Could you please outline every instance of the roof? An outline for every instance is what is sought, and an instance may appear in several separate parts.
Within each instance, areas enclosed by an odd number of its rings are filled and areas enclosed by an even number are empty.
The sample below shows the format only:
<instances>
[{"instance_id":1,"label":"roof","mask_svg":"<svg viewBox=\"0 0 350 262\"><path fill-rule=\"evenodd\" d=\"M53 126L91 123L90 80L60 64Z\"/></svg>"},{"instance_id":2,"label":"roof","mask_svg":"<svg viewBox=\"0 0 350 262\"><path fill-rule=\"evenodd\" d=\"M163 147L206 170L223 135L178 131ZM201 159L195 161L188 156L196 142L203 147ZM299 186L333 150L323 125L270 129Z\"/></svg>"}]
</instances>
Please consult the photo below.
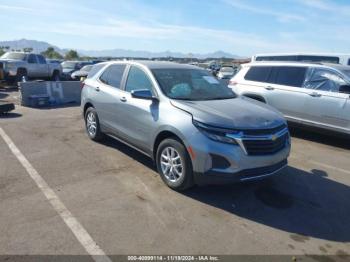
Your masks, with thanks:
<instances>
[{"instance_id":1,"label":"roof","mask_svg":"<svg viewBox=\"0 0 350 262\"><path fill-rule=\"evenodd\" d=\"M253 55L256 57L259 56L291 56L289 55L298 56L304 55L307 56L350 56L350 53L313 53L303 52L305 53L300 52L297 52L293 53L265 53Z\"/></svg>"},{"instance_id":2,"label":"roof","mask_svg":"<svg viewBox=\"0 0 350 262\"><path fill-rule=\"evenodd\" d=\"M260 61L258 62L254 62L242 65L242 66L246 67L247 66L298 66L302 67L300 66L306 67L304 66L311 67L331 67L340 70L350 70L350 66L347 66L339 64L328 63L324 63L314 62L316 63L308 62L303 62L277 61Z\"/></svg>"},{"instance_id":3,"label":"roof","mask_svg":"<svg viewBox=\"0 0 350 262\"><path fill-rule=\"evenodd\" d=\"M150 69L201 69L199 67L187 64L181 64L172 62L160 61L137 60L136 60L131 60L127 61L116 61L106 62L106 64L123 63L129 64L133 64L137 65L138 64L146 67Z\"/></svg>"}]
</instances>

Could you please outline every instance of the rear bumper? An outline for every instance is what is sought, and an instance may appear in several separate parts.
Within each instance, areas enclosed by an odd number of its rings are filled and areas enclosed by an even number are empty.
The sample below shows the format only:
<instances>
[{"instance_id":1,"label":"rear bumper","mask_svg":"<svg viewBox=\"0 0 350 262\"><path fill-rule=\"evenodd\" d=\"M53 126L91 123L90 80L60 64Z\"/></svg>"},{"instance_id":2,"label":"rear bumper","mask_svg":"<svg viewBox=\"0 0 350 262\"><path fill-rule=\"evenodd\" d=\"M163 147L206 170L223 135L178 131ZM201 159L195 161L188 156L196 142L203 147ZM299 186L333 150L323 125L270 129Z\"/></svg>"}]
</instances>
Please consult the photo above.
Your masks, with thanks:
<instances>
[{"instance_id":1,"label":"rear bumper","mask_svg":"<svg viewBox=\"0 0 350 262\"><path fill-rule=\"evenodd\" d=\"M283 173L283 170L287 167L288 163L287 158L279 163L269 166L255 168L242 170L236 173L230 173L213 171L209 171L204 173L200 173L196 172L194 174L195 183L198 185L217 184L229 184L242 182L249 181L260 180L265 178Z\"/></svg>"}]
</instances>

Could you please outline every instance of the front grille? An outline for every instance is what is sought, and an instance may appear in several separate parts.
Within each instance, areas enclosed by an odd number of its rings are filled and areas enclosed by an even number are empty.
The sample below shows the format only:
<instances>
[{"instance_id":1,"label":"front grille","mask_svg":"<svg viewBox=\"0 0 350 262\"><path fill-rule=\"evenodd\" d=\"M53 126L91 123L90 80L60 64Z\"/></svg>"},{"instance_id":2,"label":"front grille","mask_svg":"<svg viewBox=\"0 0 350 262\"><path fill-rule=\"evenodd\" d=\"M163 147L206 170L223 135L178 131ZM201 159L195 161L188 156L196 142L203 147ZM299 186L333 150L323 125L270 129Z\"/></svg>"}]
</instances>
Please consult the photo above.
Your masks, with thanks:
<instances>
[{"instance_id":1,"label":"front grille","mask_svg":"<svg viewBox=\"0 0 350 262\"><path fill-rule=\"evenodd\" d=\"M243 130L244 134L247 135L251 136L266 135L274 134L279 132L287 128L287 126L288 125L284 124L277 127L268 129L251 129Z\"/></svg>"},{"instance_id":2,"label":"front grille","mask_svg":"<svg viewBox=\"0 0 350 262\"><path fill-rule=\"evenodd\" d=\"M285 134L279 137L275 140L243 140L244 145L248 155L254 155L252 156L261 155L265 155L274 154L278 152L283 149L286 145L289 138L289 134L285 132Z\"/></svg>"}]
</instances>

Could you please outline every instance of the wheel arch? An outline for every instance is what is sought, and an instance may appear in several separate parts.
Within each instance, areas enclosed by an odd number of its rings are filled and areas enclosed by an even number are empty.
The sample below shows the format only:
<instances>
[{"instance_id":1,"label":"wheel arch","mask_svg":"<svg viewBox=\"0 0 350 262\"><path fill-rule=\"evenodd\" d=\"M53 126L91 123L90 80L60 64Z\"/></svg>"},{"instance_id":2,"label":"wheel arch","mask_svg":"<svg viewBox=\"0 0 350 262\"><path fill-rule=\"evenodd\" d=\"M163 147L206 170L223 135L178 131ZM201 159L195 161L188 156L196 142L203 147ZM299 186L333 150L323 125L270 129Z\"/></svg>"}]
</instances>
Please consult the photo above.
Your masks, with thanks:
<instances>
[{"instance_id":1,"label":"wheel arch","mask_svg":"<svg viewBox=\"0 0 350 262\"><path fill-rule=\"evenodd\" d=\"M246 93L241 95L244 97L245 97L256 100L261 102L266 103L266 100L262 95L258 94L250 93Z\"/></svg>"},{"instance_id":2,"label":"wheel arch","mask_svg":"<svg viewBox=\"0 0 350 262\"><path fill-rule=\"evenodd\" d=\"M184 146L187 151L187 148L183 138L181 138L181 136L177 131L173 130L166 129L159 132L156 136L154 140L152 153L152 157L155 162L156 160L157 150L161 142L166 139L170 138L174 138L184 145Z\"/></svg>"}]
</instances>

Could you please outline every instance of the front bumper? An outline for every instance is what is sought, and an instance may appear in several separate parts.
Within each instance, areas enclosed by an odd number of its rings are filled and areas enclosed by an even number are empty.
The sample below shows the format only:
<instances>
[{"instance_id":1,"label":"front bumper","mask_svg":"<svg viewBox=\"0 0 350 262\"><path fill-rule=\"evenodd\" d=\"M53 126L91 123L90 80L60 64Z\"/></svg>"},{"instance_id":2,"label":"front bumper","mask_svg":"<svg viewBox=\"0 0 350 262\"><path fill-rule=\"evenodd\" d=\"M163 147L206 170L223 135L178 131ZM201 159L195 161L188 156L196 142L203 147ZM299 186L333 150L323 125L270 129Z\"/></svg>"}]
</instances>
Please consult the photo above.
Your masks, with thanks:
<instances>
[{"instance_id":1,"label":"front bumper","mask_svg":"<svg viewBox=\"0 0 350 262\"><path fill-rule=\"evenodd\" d=\"M263 178L281 173L288 163L287 160L289 156L291 147L290 141L287 141L284 147L280 150L272 154L260 155L250 155L241 147L242 146L222 143L211 140L198 131L193 135L189 144L191 145L195 155L192 159L195 183L200 185L205 184L222 184L240 182L252 180L258 180Z\"/></svg>"},{"instance_id":2,"label":"front bumper","mask_svg":"<svg viewBox=\"0 0 350 262\"><path fill-rule=\"evenodd\" d=\"M229 173L217 171L208 171L203 174L195 172L194 175L195 182L197 185L216 184L226 184L244 182L251 181L260 180L276 175L281 174L288 165L287 159L273 165L264 167L247 169L240 171L236 173Z\"/></svg>"}]
</instances>

